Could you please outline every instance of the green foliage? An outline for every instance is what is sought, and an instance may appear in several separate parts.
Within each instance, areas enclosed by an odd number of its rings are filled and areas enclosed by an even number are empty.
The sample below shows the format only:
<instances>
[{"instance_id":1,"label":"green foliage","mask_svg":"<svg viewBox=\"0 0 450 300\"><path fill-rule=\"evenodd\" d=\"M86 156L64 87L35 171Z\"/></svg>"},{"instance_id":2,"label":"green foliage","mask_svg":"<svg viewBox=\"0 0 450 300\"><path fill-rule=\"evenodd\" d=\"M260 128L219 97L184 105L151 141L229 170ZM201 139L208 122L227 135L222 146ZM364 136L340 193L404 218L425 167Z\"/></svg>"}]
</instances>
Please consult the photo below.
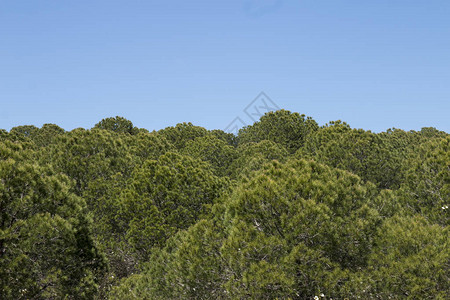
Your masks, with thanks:
<instances>
[{"instance_id":1,"label":"green foliage","mask_svg":"<svg viewBox=\"0 0 450 300\"><path fill-rule=\"evenodd\" d=\"M38 146L43 147L53 144L57 142L57 138L65 133L65 130L54 124L44 124L39 130L33 140Z\"/></svg>"},{"instance_id":2,"label":"green foliage","mask_svg":"<svg viewBox=\"0 0 450 300\"><path fill-rule=\"evenodd\" d=\"M155 133L149 133L144 131L140 131L139 133L133 136L126 136L122 138L127 147L130 154L137 159L141 163L148 159L157 159L160 155L164 154L169 151L174 150L174 148L164 137L159 135Z\"/></svg>"},{"instance_id":3,"label":"green foliage","mask_svg":"<svg viewBox=\"0 0 450 300\"><path fill-rule=\"evenodd\" d=\"M176 149L183 149L186 145L187 142L193 140L198 137L202 137L206 135L208 131L204 127L195 126L191 123L180 123L173 127L168 127L157 132L162 136L165 137L169 142L173 144Z\"/></svg>"},{"instance_id":4,"label":"green foliage","mask_svg":"<svg viewBox=\"0 0 450 300\"><path fill-rule=\"evenodd\" d=\"M229 145L235 147L237 146L237 140L235 135L231 133L224 132L223 130L211 130L210 133L220 139L224 141Z\"/></svg>"},{"instance_id":5,"label":"green foliage","mask_svg":"<svg viewBox=\"0 0 450 300\"><path fill-rule=\"evenodd\" d=\"M94 218L93 235L108 258L111 272L102 280L102 289L107 289L111 282L111 278L120 278L134 272L138 263L134 254L125 239L119 216L123 206L118 200L116 196L122 193L130 180L134 170L147 160L156 159L173 147L162 137L156 134L141 131L133 135L113 132L114 131L95 129L89 130L77 129L62 136L56 145L52 146L50 151L42 153L42 161L53 164L56 169L65 174L75 181L74 191L86 200L88 207Z\"/></svg>"},{"instance_id":6,"label":"green foliage","mask_svg":"<svg viewBox=\"0 0 450 300\"><path fill-rule=\"evenodd\" d=\"M450 225L450 209L448 208L450 204L450 137L432 140L422 145L417 152L418 158L413 157L412 166L408 173L407 178L400 192L402 198L405 206L411 209L413 213L421 214L431 222L440 224L444 226Z\"/></svg>"},{"instance_id":7,"label":"green foliage","mask_svg":"<svg viewBox=\"0 0 450 300\"><path fill-rule=\"evenodd\" d=\"M378 230L375 240L375 246L369 260L370 267L366 270L354 274L352 280L348 281L346 285L347 293L362 299L393 299L397 298L416 299L446 299L450 293L450 258L449 231L448 227L444 229L437 225L432 225L420 216L408 217L402 217L396 216L385 222Z\"/></svg>"},{"instance_id":8,"label":"green foliage","mask_svg":"<svg viewBox=\"0 0 450 300\"><path fill-rule=\"evenodd\" d=\"M169 152L156 159L149 159L136 169L128 180L124 181L119 177L115 178L116 185L109 185L106 181L101 189L110 189L106 192L100 191L104 196L100 197L94 210L99 221L97 226L99 238L105 247L114 276L120 278L127 276L136 271L140 264L146 261L156 248L164 246L167 239L175 234L180 230L185 229L192 225L203 215L209 215L211 205L215 202L217 198L227 191L228 181L214 176L209 169L207 164L189 157Z\"/></svg>"},{"instance_id":9,"label":"green foliage","mask_svg":"<svg viewBox=\"0 0 450 300\"><path fill-rule=\"evenodd\" d=\"M39 130L39 128L33 125L25 125L21 126L13 127L10 132L12 134L17 135L21 135L26 137L30 137L30 138L35 136Z\"/></svg>"},{"instance_id":10,"label":"green foliage","mask_svg":"<svg viewBox=\"0 0 450 300\"><path fill-rule=\"evenodd\" d=\"M129 134L133 135L138 133L139 129L136 127L134 127L132 122L122 117L116 116L117 117L112 117L103 119L93 127L96 128L112 131L118 133L122 133Z\"/></svg>"},{"instance_id":11,"label":"green foliage","mask_svg":"<svg viewBox=\"0 0 450 300\"><path fill-rule=\"evenodd\" d=\"M39 167L27 160L32 154L22 152L21 145L9 143L0 142L0 199L1 203L0 236L0 272L1 284L0 295L1 299L36 298L52 298L79 297L92 298L96 293L98 281L105 267L104 260L98 251L90 235L90 220L86 215L86 206L83 200L70 193L70 182L65 176L53 174L50 169Z\"/></svg>"},{"instance_id":12,"label":"green foliage","mask_svg":"<svg viewBox=\"0 0 450 300\"><path fill-rule=\"evenodd\" d=\"M228 217L241 220L250 227L254 227L258 230L270 235L274 235L295 243L301 242L326 252L329 258L345 267L353 267L364 266L367 253L371 246L370 239L371 234L379 223L380 219L377 209L373 203L378 194L372 184L363 185L359 178L349 173L332 169L323 165L310 161L294 160L286 165L274 163L257 176L237 189L227 211Z\"/></svg>"},{"instance_id":13,"label":"green foliage","mask_svg":"<svg viewBox=\"0 0 450 300\"><path fill-rule=\"evenodd\" d=\"M38 128L32 125L19 126L12 128L10 132L11 136L14 136L15 140L23 141L28 139L35 143L35 145L39 147L43 147L47 146L56 142L57 137L65 133L65 130L54 124L43 124L42 128Z\"/></svg>"},{"instance_id":14,"label":"green foliage","mask_svg":"<svg viewBox=\"0 0 450 300\"><path fill-rule=\"evenodd\" d=\"M80 197L91 181L101 179L108 179L113 175L117 173L130 174L134 167L133 160L126 145L121 137L113 132L96 129L91 130L75 129L61 137L57 144L52 147L49 151L44 152L42 160L46 163L53 164L56 170L64 173L76 182L75 191Z\"/></svg>"},{"instance_id":15,"label":"green foliage","mask_svg":"<svg viewBox=\"0 0 450 300\"><path fill-rule=\"evenodd\" d=\"M449 207L450 203L450 135L430 127L417 131L391 129L378 134L350 127L346 122L336 121L319 128L315 121L297 113L281 110L265 114L258 122L242 129L237 137L221 130L210 130L187 123L152 132L134 127L131 121L121 117L103 119L90 130L79 128L68 132L54 124L18 126L9 131L0 130L0 299L317 299L446 299L450 293Z\"/></svg>"},{"instance_id":16,"label":"green foliage","mask_svg":"<svg viewBox=\"0 0 450 300\"><path fill-rule=\"evenodd\" d=\"M230 166L233 161L237 155L237 153L234 147L230 146L224 141L212 135L208 135L196 138L187 142L185 148L181 150L181 152L196 159L202 160L209 163L214 171L215 175L222 176L228 175Z\"/></svg>"},{"instance_id":17,"label":"green foliage","mask_svg":"<svg viewBox=\"0 0 450 300\"><path fill-rule=\"evenodd\" d=\"M371 265L375 268L374 277L380 279L384 279L383 286L379 287L378 295L384 298L394 295L405 295L413 299L429 299L444 298L450 294L450 256L449 231L438 226L428 224L421 216L411 218L393 218L380 228L374 253L371 258Z\"/></svg>"},{"instance_id":18,"label":"green foliage","mask_svg":"<svg viewBox=\"0 0 450 300\"><path fill-rule=\"evenodd\" d=\"M117 297L126 297L130 292L147 298L177 298L182 297L207 298L212 295L216 298L307 298L324 291L328 295L339 295L339 286L347 280L347 269L358 269L367 266L368 257L373 246L373 238L382 219L375 204L378 193L373 185L363 184L359 178L346 172L335 170L311 161L295 160L284 165L275 162L267 166L250 180L241 184L234 192L231 199L226 199L215 207L213 215L191 227L185 232L181 232L162 250L153 254L147 269L137 282L124 281L115 291Z\"/></svg>"},{"instance_id":19,"label":"green foliage","mask_svg":"<svg viewBox=\"0 0 450 300\"><path fill-rule=\"evenodd\" d=\"M221 259L220 250L223 238L223 230L219 230L216 223L212 221L201 220L186 231L181 231L175 236L169 240L165 248L160 250L155 250L150 259L146 271L139 275L129 277L116 287L110 295L111 299L128 299L133 297L143 299L162 299L187 298L206 299L210 298L219 299L226 299L226 292L222 285L227 275L221 267Z\"/></svg>"},{"instance_id":20,"label":"green foliage","mask_svg":"<svg viewBox=\"0 0 450 300\"><path fill-rule=\"evenodd\" d=\"M118 216L123 223L122 228L128 228L126 232L126 239L134 250L144 257L148 257L153 247L163 246L166 239L174 234L179 230L192 226L200 216L207 213L213 203L221 194L226 185L226 181L219 179L197 160L174 153L169 153L160 156L158 160L149 160L134 172L132 181L120 196L121 209Z\"/></svg>"},{"instance_id":21,"label":"green foliage","mask_svg":"<svg viewBox=\"0 0 450 300\"><path fill-rule=\"evenodd\" d=\"M300 157L311 157L315 160L336 168L347 170L358 175L365 180L374 182L380 188L398 188L402 180L403 173L402 156L398 152L398 148L388 143L378 135L371 132L360 129L351 129L348 124L339 121L331 122L313 134L302 149L296 154Z\"/></svg>"},{"instance_id":22,"label":"green foliage","mask_svg":"<svg viewBox=\"0 0 450 300\"><path fill-rule=\"evenodd\" d=\"M266 140L264 140L258 143L248 143L240 145L237 149L238 154L236 159L232 163L230 167L231 178L241 179L246 177L250 177L253 172L261 169L264 165L274 160L284 162L288 159L289 155L288 151L282 146L274 142Z\"/></svg>"},{"instance_id":23,"label":"green foliage","mask_svg":"<svg viewBox=\"0 0 450 300\"><path fill-rule=\"evenodd\" d=\"M274 112L269 112L262 116L260 120L252 125L245 127L239 131L238 138L239 144L242 144L252 142L259 142L265 140L273 141L285 147L290 153L294 153L298 149L306 142L310 134L318 130L318 125L312 118L285 110L281 110Z\"/></svg>"},{"instance_id":24,"label":"green foliage","mask_svg":"<svg viewBox=\"0 0 450 300\"><path fill-rule=\"evenodd\" d=\"M448 134L446 132L437 130L436 128L430 127L423 127L420 132L416 133L419 134L421 137L429 139L432 138L444 138L448 137Z\"/></svg>"}]
</instances>

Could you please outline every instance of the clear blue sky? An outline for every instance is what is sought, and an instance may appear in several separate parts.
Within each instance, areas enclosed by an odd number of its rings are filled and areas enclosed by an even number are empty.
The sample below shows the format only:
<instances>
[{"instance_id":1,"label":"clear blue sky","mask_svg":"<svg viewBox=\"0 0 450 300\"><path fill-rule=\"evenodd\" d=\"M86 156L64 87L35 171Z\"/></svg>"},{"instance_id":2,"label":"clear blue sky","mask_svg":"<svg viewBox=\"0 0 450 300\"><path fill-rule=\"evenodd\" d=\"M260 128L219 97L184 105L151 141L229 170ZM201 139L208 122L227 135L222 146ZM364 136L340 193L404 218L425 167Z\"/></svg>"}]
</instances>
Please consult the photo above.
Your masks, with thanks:
<instances>
[{"instance_id":1,"label":"clear blue sky","mask_svg":"<svg viewBox=\"0 0 450 300\"><path fill-rule=\"evenodd\" d=\"M237 116L246 117L242 110L263 90L279 107L311 116L321 124L338 119L346 120L352 127L381 131L394 127L407 130L430 126L450 132L450 0L380 0L372 1L350 0L253 0L201 1L71 0L0 0L0 128L9 129L16 125L54 123L68 130L78 127L90 128L102 118L119 115L128 118L137 126L153 130L187 121L211 129L223 129Z\"/></svg>"}]
</instances>

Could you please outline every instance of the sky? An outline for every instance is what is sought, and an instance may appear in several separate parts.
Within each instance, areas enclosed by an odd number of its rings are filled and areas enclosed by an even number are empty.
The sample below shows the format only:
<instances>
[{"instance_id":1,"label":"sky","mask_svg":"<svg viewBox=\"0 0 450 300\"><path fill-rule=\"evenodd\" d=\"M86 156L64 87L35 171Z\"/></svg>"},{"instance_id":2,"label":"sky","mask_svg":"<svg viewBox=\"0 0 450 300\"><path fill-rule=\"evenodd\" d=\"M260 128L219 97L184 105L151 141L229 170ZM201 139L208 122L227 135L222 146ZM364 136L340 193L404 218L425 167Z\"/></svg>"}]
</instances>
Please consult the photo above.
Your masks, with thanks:
<instances>
[{"instance_id":1,"label":"sky","mask_svg":"<svg viewBox=\"0 0 450 300\"><path fill-rule=\"evenodd\" d=\"M41 126L45 123L54 123L67 130L92 127L104 117L123 116L139 127L156 130L187 121L211 129L226 129L237 117L243 126L254 123L244 109L258 102L257 96L263 91L274 106L310 116L321 125L334 120L344 120L353 127L380 132L393 127L411 131L432 126L450 133L450 0L382 0L372 1L350 0L231 0L224 1L79 0L0 0L0 128L8 130L17 125Z\"/></svg>"}]
</instances>

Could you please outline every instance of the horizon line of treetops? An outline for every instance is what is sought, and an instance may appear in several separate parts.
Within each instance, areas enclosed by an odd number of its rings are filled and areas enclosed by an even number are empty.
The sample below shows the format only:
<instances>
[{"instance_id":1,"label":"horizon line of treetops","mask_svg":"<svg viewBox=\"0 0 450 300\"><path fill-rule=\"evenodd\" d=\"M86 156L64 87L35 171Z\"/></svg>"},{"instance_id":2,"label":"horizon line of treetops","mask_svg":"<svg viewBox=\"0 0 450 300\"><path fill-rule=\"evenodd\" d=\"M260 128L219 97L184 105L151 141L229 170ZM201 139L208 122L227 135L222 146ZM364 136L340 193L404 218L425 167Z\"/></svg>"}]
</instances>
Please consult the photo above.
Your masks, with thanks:
<instances>
[{"instance_id":1,"label":"horizon line of treetops","mask_svg":"<svg viewBox=\"0 0 450 300\"><path fill-rule=\"evenodd\" d=\"M15 126L10 131L0 130L0 299L353 299L447 299L450 291L450 134L431 127L408 131L393 128L379 133L353 128L343 121L334 121L321 126L310 117L285 110L266 113L256 122L239 130L238 135L184 123L151 132L134 126L131 121L119 116L103 119L92 128L67 131L54 124Z\"/></svg>"},{"instance_id":2,"label":"horizon line of treetops","mask_svg":"<svg viewBox=\"0 0 450 300\"><path fill-rule=\"evenodd\" d=\"M98 128L111 130L117 132L133 134L140 132L155 132L163 130L172 126L160 129L155 129L151 130L146 128L141 128L137 127L129 120L121 116L117 116L113 117L106 117L92 127L91 128L77 127L70 130L67 130L54 123L44 123L41 127L34 125L19 125L11 127L10 132L21 132L21 134L28 135L36 134L40 130L44 130L50 127L54 128L55 132L68 132L76 130L85 130ZM399 130L406 131L411 133L415 132L436 131L446 133L445 131L439 130L435 127L429 126L424 126L419 131L415 130L405 130L400 128L392 127L378 133L393 131L394 130ZM341 123L351 127L351 125L341 120L336 120L334 121L330 121L321 126L316 122L317 126L326 127L332 124ZM178 126L183 125L202 127L189 121L177 123ZM266 114L285 112L291 115L292 111L281 109L280 110L267 112ZM240 135L227 130L213 129L213 130L222 131L236 136ZM237 130L237 132L245 130L246 127L249 127L253 125L247 125ZM359 128L353 128L376 133L375 131L369 129ZM296 112L292 113L305 117L305 115ZM0 127L0 131L7 132L9 131ZM312 116L306 118L313 120Z\"/></svg>"}]
</instances>

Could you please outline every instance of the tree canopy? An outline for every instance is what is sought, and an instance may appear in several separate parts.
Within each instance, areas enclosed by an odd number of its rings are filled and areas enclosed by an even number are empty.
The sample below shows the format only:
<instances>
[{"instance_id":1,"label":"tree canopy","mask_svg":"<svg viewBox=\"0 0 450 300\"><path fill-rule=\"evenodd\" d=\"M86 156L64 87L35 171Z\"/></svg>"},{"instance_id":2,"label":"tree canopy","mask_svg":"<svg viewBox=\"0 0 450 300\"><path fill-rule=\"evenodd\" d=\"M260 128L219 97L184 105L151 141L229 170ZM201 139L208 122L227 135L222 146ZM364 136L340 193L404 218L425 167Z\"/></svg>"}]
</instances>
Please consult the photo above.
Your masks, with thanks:
<instances>
[{"instance_id":1,"label":"tree canopy","mask_svg":"<svg viewBox=\"0 0 450 300\"><path fill-rule=\"evenodd\" d=\"M89 129L79 128L67 131L54 124L16 126L8 131L0 129L0 299L391 299L446 299L450 293L450 135L429 126L417 131L393 128L380 133L354 128L342 121L333 121L321 126L310 117L285 110L266 113L259 121L241 129L237 136L220 130L209 130L191 123L182 123L156 131L137 128L131 121L119 116L103 119Z\"/></svg>"}]
</instances>

